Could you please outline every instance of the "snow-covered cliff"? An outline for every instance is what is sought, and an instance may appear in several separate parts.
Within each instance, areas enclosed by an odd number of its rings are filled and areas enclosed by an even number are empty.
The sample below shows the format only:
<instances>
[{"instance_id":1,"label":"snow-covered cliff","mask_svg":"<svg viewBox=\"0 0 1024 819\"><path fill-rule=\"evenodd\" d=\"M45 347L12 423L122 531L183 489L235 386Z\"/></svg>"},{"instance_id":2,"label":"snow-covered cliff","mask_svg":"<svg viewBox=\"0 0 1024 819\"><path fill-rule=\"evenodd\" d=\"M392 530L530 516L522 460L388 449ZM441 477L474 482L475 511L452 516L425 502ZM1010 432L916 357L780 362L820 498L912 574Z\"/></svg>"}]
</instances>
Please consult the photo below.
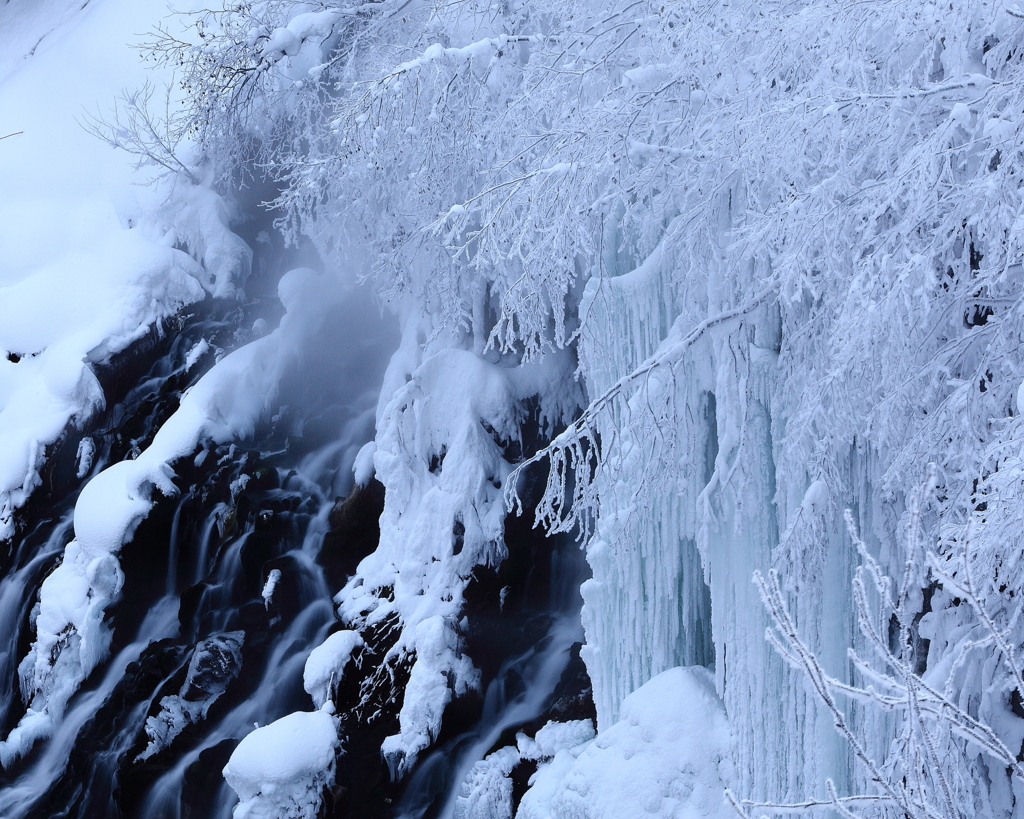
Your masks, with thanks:
<instances>
[{"instance_id":1,"label":"snow-covered cliff","mask_svg":"<svg viewBox=\"0 0 1024 819\"><path fill-rule=\"evenodd\" d=\"M117 554L213 451L227 465L262 424L298 440L327 416L290 393L329 343L358 348L351 286L359 280L400 327L387 349L370 442L362 403L344 396L316 453L281 468L279 491L318 498L288 559L305 566L303 657L264 648L296 681L303 661L308 693L275 704L273 716L238 708L161 772L143 807L154 811L218 746L241 801L235 815L330 815L360 786L344 776L382 753L401 814L489 817L701 816L799 810L914 817L1013 816L1024 793L1020 495L1024 12L1000 2L693 3L265 0L210 10L185 5L164 22L150 5L94 0L80 9L10 0L0 10L12 47L0 65L0 137L0 195L0 535L14 556L34 526L32 503L63 442L80 437L73 532L54 532L44 578L8 573L37 608L3 672L26 705L7 714L0 760L9 769L38 742L56 749L79 690L119 644L113 626L130 593ZM191 389L122 462L82 432L108 400L96 373L189 304L236 302L244 319L227 354L187 375L211 348L194 345L173 376ZM230 533L259 469L242 463L206 532L220 531L221 557L198 565L190 592L169 558L165 603L182 621L208 606L195 635L154 628L137 648L183 639L195 658L203 639L255 641L251 603L264 607L260 629L299 629L271 617L289 566L264 559L222 617L211 600L247 573L262 517L233 546ZM550 601L552 621L530 647L483 640L485 618L515 620L524 584L510 567L560 554L568 538L583 548L591 577L581 580L582 611ZM199 733L229 684L227 670L169 734L146 740L164 753ZM569 685L575 617L585 629L575 701L593 701L597 725L551 703ZM159 726L160 701L186 702L185 655L138 712ZM278 277L284 316L275 332L245 311ZM434 750L466 746L445 794L429 791ZM340 531L357 532L353 509L373 509L380 531L346 552ZM479 721L473 741L448 746L471 710ZM306 722L317 741L299 752L295 737ZM515 674L532 694L496 690ZM288 256L324 270L284 272ZM523 535L520 513L539 529Z\"/></svg>"}]
</instances>

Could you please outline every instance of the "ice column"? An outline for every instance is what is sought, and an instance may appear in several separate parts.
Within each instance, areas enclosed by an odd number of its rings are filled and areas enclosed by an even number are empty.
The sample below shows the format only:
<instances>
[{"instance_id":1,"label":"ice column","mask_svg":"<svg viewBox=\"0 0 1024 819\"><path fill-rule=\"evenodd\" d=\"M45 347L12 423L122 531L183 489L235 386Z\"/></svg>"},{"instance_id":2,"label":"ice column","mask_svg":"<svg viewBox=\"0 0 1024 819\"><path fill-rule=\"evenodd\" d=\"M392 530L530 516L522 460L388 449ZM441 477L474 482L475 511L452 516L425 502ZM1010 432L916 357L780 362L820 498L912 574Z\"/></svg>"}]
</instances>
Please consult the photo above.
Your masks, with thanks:
<instances>
[{"instance_id":1,"label":"ice column","mask_svg":"<svg viewBox=\"0 0 1024 819\"><path fill-rule=\"evenodd\" d=\"M683 463L681 485L668 487L665 480L654 481L669 490L652 495L637 495L646 471L655 468L641 431L633 436L624 418L628 412L625 395L614 408L611 425L622 434L615 442L606 436L612 452L609 467L598 476L601 507L596 531L586 548L594 576L583 585L586 643L584 654L593 683L600 729L616 722L621 700L660 672L679 665L706 665L714 660L711 642L711 602L696 545L697 524L694 501L706 482L712 459L714 396L704 391L695 410L674 434L677 462ZM590 397L597 397L653 353L666 335L679 309L679 298L663 273L663 253L657 249L639 268L622 276L590 280L580 312L585 317L581 356ZM663 392L678 389L682 381L700 382L702 367L690 364L680 380L648 385Z\"/></svg>"}]
</instances>

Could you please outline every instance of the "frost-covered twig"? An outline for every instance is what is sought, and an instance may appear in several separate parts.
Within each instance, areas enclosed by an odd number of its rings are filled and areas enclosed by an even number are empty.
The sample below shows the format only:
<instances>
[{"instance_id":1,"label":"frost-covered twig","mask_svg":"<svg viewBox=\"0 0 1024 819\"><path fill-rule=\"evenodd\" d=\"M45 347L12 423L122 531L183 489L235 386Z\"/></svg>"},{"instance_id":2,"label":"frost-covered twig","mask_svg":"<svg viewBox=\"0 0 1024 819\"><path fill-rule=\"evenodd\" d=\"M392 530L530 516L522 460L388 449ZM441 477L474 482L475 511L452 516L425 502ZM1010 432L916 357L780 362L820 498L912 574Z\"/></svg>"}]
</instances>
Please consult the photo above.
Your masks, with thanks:
<instances>
[{"instance_id":1,"label":"frost-covered twig","mask_svg":"<svg viewBox=\"0 0 1024 819\"><path fill-rule=\"evenodd\" d=\"M920 556L921 524L924 502L934 492L936 469L931 465L925 485L913 492L908 504L905 557L900 585L891 598L892 584L857 533L850 513L845 514L850 537L863 559L853 581L858 626L883 665L877 669L850 648L854 669L870 683L865 687L844 683L825 673L814 650L801 637L787 603L775 570L754 576L773 626L765 636L790 665L801 671L831 715L835 729L868 773L867 779L879 792L839 797L829 782L830 801L810 800L794 804L739 802L731 800L738 811L754 807L784 813L830 806L845 817L851 804L873 802L892 804L911 819L957 819L970 814L950 778L961 770L949 756L948 741L955 737L964 743L958 753L969 753L969 748L980 749L1023 782L1024 768L990 724L970 714L959 702L943 694L916 669L916 659L910 651L914 640L915 612L910 603L912 589L920 586L922 575L939 564L933 553ZM902 731L887 757L879 762L870 757L834 698L839 693L849 700L903 714ZM991 617L978 615L989 632L987 639L970 641L973 647L996 641L1005 661L1015 655ZM956 582L945 572L938 577L964 596L972 594L970 580ZM878 620L868 600L866 578L870 577L877 600ZM880 623L899 635L896 647L881 635ZM975 597L971 605L981 606Z\"/></svg>"},{"instance_id":2,"label":"frost-covered twig","mask_svg":"<svg viewBox=\"0 0 1024 819\"><path fill-rule=\"evenodd\" d=\"M780 815L791 814L805 814L812 811L822 810L839 812L848 819L861 819L850 812L850 808L886 806L893 805L892 801L883 796L857 795L846 797L834 796L827 800L807 800L789 803L774 803L738 799L730 790L726 790L726 798L737 814L745 819L750 819L750 811L757 810L770 809L772 813ZM834 785L828 780L830 794L834 792Z\"/></svg>"},{"instance_id":3,"label":"frost-covered twig","mask_svg":"<svg viewBox=\"0 0 1024 819\"><path fill-rule=\"evenodd\" d=\"M171 113L170 86L165 91L164 115L158 116L151 112L150 103L156 89L148 81L141 89L124 91L109 114L85 114L81 125L86 131L114 147L124 150L137 157L136 168L155 164L171 174L182 176L195 186L199 184L198 178L190 167L179 156L185 135L176 116Z\"/></svg>"}]
</instances>

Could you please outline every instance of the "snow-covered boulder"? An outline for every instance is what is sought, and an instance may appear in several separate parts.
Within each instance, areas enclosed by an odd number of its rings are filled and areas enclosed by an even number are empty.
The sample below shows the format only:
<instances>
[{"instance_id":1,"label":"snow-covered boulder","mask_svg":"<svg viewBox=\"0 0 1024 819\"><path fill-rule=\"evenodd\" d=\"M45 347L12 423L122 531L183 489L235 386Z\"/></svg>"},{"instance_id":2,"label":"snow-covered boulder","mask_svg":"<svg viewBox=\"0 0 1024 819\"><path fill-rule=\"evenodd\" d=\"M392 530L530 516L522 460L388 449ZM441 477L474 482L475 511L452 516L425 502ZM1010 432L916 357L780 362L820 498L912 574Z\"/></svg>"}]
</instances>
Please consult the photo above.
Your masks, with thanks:
<instances>
[{"instance_id":1,"label":"snow-covered boulder","mask_svg":"<svg viewBox=\"0 0 1024 819\"><path fill-rule=\"evenodd\" d=\"M724 791L730 776L730 732L724 709L716 693L711 674L702 667L668 669L625 698L621 707L622 718L587 744L560 751L535 774L517 812L517 819L630 819L634 817L674 819L726 819L733 814L724 799Z\"/></svg>"},{"instance_id":2,"label":"snow-covered boulder","mask_svg":"<svg viewBox=\"0 0 1024 819\"><path fill-rule=\"evenodd\" d=\"M235 749L222 772L226 780L239 796L240 802L233 812L234 819L313 819L318 815L324 789L333 781L336 752L339 744L336 718L326 710L311 712L295 712L247 735Z\"/></svg>"},{"instance_id":3,"label":"snow-covered boulder","mask_svg":"<svg viewBox=\"0 0 1024 819\"><path fill-rule=\"evenodd\" d=\"M343 630L333 634L311 652L305 664L303 678L304 689L310 696L317 707L321 707L331 699L353 654L365 644L362 638L357 632Z\"/></svg>"}]
</instances>

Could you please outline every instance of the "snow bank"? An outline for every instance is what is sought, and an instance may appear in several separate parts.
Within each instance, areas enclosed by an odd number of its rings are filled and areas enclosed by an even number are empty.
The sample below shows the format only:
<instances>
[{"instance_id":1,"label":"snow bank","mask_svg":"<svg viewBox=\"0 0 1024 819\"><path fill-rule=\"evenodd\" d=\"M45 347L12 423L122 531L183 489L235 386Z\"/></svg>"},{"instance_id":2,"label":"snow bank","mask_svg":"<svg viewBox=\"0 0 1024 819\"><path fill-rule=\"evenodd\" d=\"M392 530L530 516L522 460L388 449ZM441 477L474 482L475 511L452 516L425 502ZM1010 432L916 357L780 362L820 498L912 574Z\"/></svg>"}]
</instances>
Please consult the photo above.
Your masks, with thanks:
<instances>
[{"instance_id":1,"label":"snow bank","mask_svg":"<svg viewBox=\"0 0 1024 819\"><path fill-rule=\"evenodd\" d=\"M242 800L233 813L234 819L313 819L318 815L323 791L333 780L336 753L339 744L336 718L325 710L293 713L252 732L240 742L223 770L224 778Z\"/></svg>"},{"instance_id":2,"label":"snow bank","mask_svg":"<svg viewBox=\"0 0 1024 819\"><path fill-rule=\"evenodd\" d=\"M103 621L108 608L118 599L124 579L116 556L153 505L153 490L167 497L177 494L172 463L191 454L205 441L222 443L250 434L275 393L280 378L318 327L325 312L342 297L337 281L302 268L285 275L278 286L279 297L287 311L278 329L225 357L182 396L179 408L163 425L148 448L135 460L116 463L86 484L75 507L74 520L76 538L66 548L62 561L41 585L35 642L19 667L21 689L30 709L19 725L0 746L0 761L5 767L28 750L36 739L51 735L71 695L106 654L111 636Z\"/></svg>"},{"instance_id":3,"label":"snow bank","mask_svg":"<svg viewBox=\"0 0 1024 819\"><path fill-rule=\"evenodd\" d=\"M561 750L533 776L516 815L518 819L624 819L646 817L725 819L733 814L724 799L724 790L730 777L730 732L722 704L715 692L713 678L705 668L670 668L625 698L621 706L621 720L599 734L591 743Z\"/></svg>"}]
</instances>

